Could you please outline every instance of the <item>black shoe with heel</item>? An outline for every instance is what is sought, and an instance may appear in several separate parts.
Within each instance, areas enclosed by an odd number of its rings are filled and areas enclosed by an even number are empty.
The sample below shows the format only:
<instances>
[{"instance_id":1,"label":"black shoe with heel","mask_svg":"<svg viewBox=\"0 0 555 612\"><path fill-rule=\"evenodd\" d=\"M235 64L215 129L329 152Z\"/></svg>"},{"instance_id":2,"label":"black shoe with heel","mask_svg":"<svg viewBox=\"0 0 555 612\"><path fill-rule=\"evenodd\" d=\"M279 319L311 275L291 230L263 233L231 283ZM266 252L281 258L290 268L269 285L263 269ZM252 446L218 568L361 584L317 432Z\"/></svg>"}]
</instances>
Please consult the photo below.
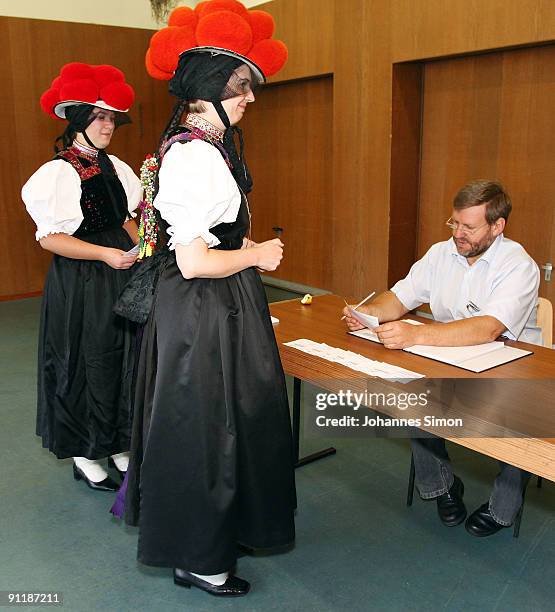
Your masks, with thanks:
<instances>
[{"instance_id":1,"label":"black shoe with heel","mask_svg":"<svg viewBox=\"0 0 555 612\"><path fill-rule=\"evenodd\" d=\"M116 470L121 478L124 479L126 475L126 471L122 470L119 469L116 464L112 457L108 457L108 467Z\"/></svg>"},{"instance_id":2,"label":"black shoe with heel","mask_svg":"<svg viewBox=\"0 0 555 612\"><path fill-rule=\"evenodd\" d=\"M103 480L96 483L90 480L80 468L79 469L75 463L73 465L73 475L75 480L84 480L88 487L94 490L105 491L110 491L114 492L119 490L119 485L112 479L108 476Z\"/></svg>"},{"instance_id":3,"label":"black shoe with heel","mask_svg":"<svg viewBox=\"0 0 555 612\"><path fill-rule=\"evenodd\" d=\"M228 576L224 585L214 585L182 569L174 568L174 584L187 588L194 586L214 596L227 597L237 597L246 595L250 589L250 584L246 581L236 576Z\"/></svg>"}]
</instances>

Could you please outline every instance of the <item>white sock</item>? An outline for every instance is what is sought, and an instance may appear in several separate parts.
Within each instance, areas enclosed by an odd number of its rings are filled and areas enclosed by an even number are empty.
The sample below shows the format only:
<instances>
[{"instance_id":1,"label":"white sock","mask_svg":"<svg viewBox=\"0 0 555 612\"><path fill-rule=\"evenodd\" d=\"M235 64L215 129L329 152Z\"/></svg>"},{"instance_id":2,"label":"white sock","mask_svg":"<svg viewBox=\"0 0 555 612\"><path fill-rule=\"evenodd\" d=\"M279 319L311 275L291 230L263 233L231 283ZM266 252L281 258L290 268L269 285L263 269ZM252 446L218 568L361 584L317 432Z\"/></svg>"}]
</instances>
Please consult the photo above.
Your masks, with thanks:
<instances>
[{"instance_id":1,"label":"white sock","mask_svg":"<svg viewBox=\"0 0 555 612\"><path fill-rule=\"evenodd\" d=\"M129 452L123 452L111 456L117 468L121 471L126 472L128 468L129 462L129 456L130 456Z\"/></svg>"},{"instance_id":2,"label":"white sock","mask_svg":"<svg viewBox=\"0 0 555 612\"><path fill-rule=\"evenodd\" d=\"M98 483L104 480L108 475L104 468L100 464L100 460L90 460L83 457L72 457L77 467L86 475L88 479L94 483Z\"/></svg>"},{"instance_id":3,"label":"white sock","mask_svg":"<svg viewBox=\"0 0 555 612\"><path fill-rule=\"evenodd\" d=\"M224 584L228 577L229 573L227 572L222 573L213 575L202 575L189 572L193 575L207 582L216 586L220 586Z\"/></svg>"}]
</instances>

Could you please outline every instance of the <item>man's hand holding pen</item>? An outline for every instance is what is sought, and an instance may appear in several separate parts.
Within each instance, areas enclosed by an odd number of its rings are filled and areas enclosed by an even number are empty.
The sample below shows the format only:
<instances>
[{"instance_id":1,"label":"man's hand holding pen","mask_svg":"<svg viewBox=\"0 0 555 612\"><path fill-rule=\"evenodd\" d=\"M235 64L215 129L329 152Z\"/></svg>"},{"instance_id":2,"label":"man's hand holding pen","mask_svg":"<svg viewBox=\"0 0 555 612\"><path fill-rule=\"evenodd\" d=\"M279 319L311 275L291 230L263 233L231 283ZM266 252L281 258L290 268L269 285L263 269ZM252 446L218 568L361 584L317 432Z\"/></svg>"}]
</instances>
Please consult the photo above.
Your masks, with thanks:
<instances>
[{"instance_id":1,"label":"man's hand holding pen","mask_svg":"<svg viewBox=\"0 0 555 612\"><path fill-rule=\"evenodd\" d=\"M349 306L345 306L343 310L343 318L350 332L351 331L357 331L365 328L357 319L352 316ZM376 315L371 306L365 306L357 308L357 311L363 313L372 315Z\"/></svg>"}]
</instances>

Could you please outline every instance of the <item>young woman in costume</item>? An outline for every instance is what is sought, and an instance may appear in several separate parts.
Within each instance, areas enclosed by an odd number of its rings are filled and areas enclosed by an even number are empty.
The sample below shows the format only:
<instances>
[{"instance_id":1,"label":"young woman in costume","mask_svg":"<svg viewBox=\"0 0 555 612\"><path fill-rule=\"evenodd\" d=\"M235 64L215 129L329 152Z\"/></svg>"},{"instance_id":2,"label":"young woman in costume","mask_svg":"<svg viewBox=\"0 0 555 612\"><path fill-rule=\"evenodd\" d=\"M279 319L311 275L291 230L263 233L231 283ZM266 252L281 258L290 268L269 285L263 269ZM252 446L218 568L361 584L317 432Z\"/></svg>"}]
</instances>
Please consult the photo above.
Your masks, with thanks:
<instances>
[{"instance_id":1,"label":"young woman in costume","mask_svg":"<svg viewBox=\"0 0 555 612\"><path fill-rule=\"evenodd\" d=\"M130 408L134 328L130 322L115 315L112 308L121 290L128 281L137 255L128 252L138 240L136 225L131 218L140 198L140 182L129 166L105 151L117 126L130 121L126 113L133 101L134 91L125 81L123 73L112 65L66 64L41 98L42 109L51 116L69 122L61 138L63 148L33 174L22 189L22 198L37 227L36 237L42 248L54 253L44 288L39 338L37 434L42 437L42 444L60 459L73 457L73 472L75 480L83 480L94 490L115 491L119 486L108 474L101 460L108 457L108 463L122 475L127 471L131 424Z\"/></svg>"},{"instance_id":2,"label":"young woman in costume","mask_svg":"<svg viewBox=\"0 0 555 612\"><path fill-rule=\"evenodd\" d=\"M238 546L251 550L290 547L294 540L294 510L296 506L292 441L285 381L259 270L275 270L281 261L283 245L278 238L257 244L249 239L250 213L246 195L251 190L251 179L241 151L236 153L233 127L255 99L254 90L267 74L277 71L287 59L284 44L270 39L274 23L267 13L248 11L236 0L202 2L198 11L182 8L173 11L169 24L184 29L181 40L175 30L167 40L161 31L153 37L146 61L151 76L170 79L169 90L179 101L162 137L158 158L159 172L149 182L158 189L154 202L162 245L157 246L157 282L152 309L144 330L138 373L131 460L126 503L126 521L139 525L138 559L144 564L174 568L174 583L187 587L194 586L218 596L246 595L250 583L234 575ZM268 35L258 47L252 41L261 35L255 26L262 22ZM246 29L252 49L232 38ZM163 72L164 61L174 54L173 72ZM156 223L146 218L142 226L152 228ZM211 37L201 35L209 29Z\"/></svg>"}]
</instances>

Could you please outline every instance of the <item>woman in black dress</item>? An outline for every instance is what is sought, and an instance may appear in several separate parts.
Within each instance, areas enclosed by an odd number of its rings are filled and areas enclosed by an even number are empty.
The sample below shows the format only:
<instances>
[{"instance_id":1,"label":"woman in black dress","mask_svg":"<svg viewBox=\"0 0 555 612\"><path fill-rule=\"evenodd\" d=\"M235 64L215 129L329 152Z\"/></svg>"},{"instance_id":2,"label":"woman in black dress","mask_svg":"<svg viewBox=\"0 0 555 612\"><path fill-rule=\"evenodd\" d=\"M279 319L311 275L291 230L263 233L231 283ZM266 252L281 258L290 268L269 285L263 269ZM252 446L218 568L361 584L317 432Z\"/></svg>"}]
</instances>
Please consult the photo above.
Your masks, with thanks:
<instances>
[{"instance_id":1,"label":"woman in black dress","mask_svg":"<svg viewBox=\"0 0 555 612\"><path fill-rule=\"evenodd\" d=\"M52 160L40 167L23 187L22 198L37 227L36 237L43 248L54 253L44 288L39 338L37 431L44 445L60 459L74 457L73 472L76 480L83 480L94 490L113 491L119 487L108 475L100 460L108 457L110 465L122 474L127 470L131 423L130 407L134 330L131 323L113 314L113 305L129 277L137 255L127 253L138 240L136 225L130 218L140 199L140 182L129 166L105 152L116 126L129 121L125 113L133 102L134 94L121 72L112 66L72 63L65 66L41 99L41 106L49 115L68 120L68 125L62 137L63 147Z\"/></svg>"},{"instance_id":2,"label":"woman in black dress","mask_svg":"<svg viewBox=\"0 0 555 612\"><path fill-rule=\"evenodd\" d=\"M138 559L148 565L174 567L174 583L188 587L193 585L217 596L238 596L248 593L249 583L233 575L239 544L248 550L286 548L294 542L294 510L296 506L292 441L285 381L259 270L274 270L281 263L283 245L278 238L259 244L249 241L250 215L246 195L251 186L249 171L233 145L233 128L254 98L253 87L265 79L261 70L252 60L231 50L195 47L181 54L169 91L180 99L163 137L159 155L158 189L154 204L166 246L156 255L163 260L150 317L145 325L139 365L126 517L129 523L139 525Z\"/></svg>"}]
</instances>

